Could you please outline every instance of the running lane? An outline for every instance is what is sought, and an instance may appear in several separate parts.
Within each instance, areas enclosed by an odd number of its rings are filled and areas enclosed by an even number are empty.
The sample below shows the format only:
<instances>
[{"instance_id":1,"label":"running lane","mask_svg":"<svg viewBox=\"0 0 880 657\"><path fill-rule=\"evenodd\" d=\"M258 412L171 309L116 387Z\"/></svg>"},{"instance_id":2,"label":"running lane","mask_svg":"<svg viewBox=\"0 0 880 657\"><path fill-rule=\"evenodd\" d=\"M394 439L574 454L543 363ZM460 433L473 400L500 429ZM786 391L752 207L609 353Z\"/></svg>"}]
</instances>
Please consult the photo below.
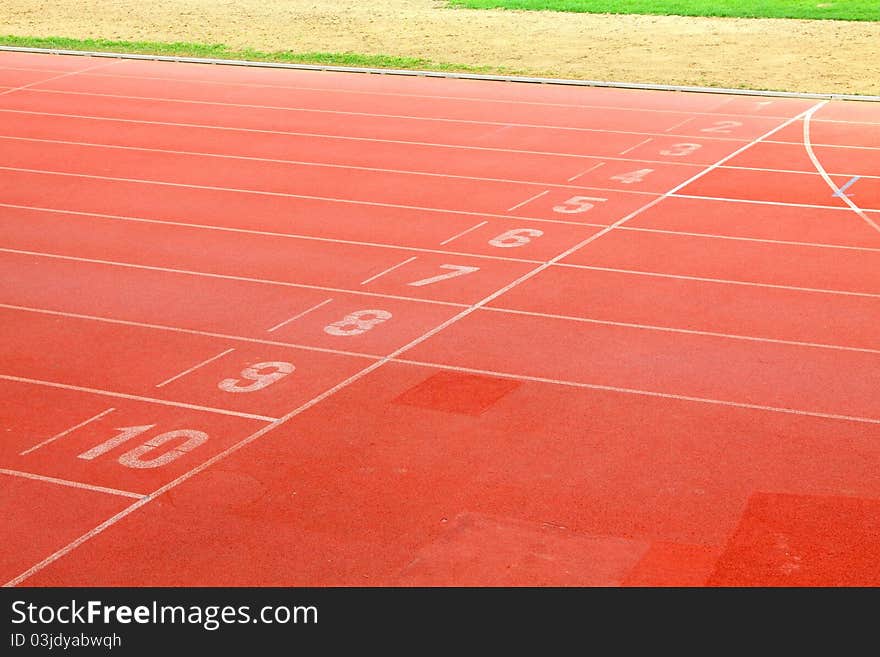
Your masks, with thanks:
<instances>
[{"instance_id":1,"label":"running lane","mask_svg":"<svg viewBox=\"0 0 880 657\"><path fill-rule=\"evenodd\" d=\"M8 519L0 561L5 583L31 585L876 585L880 411L880 344L873 329L880 320L877 139L880 109L876 104L230 67L6 53L0 55L0 392L0 505Z\"/></svg>"}]
</instances>

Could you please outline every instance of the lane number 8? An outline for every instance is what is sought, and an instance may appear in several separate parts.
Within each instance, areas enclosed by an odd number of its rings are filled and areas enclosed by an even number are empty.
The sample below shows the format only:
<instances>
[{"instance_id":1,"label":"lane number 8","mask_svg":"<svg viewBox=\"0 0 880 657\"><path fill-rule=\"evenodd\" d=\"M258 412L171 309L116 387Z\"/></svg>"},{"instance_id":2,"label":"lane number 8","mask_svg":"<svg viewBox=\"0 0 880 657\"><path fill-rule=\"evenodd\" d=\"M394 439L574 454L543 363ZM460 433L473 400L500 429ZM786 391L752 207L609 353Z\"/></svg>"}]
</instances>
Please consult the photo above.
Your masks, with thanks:
<instances>
[{"instance_id":1,"label":"lane number 8","mask_svg":"<svg viewBox=\"0 0 880 657\"><path fill-rule=\"evenodd\" d=\"M341 320L328 325L324 327L324 332L330 335L343 337L359 335L392 318L392 313L382 310L369 309L367 310L360 310L347 315Z\"/></svg>"}]
</instances>

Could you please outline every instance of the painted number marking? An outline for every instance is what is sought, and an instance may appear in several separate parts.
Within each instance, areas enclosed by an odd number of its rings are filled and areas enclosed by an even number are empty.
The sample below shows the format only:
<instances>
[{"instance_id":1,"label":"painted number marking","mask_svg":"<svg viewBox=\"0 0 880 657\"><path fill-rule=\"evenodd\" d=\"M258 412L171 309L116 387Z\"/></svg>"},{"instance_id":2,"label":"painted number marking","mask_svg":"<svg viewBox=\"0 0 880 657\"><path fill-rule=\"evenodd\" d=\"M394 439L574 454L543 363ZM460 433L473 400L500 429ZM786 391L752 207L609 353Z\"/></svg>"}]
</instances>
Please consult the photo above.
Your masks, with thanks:
<instances>
[{"instance_id":1,"label":"painted number marking","mask_svg":"<svg viewBox=\"0 0 880 657\"><path fill-rule=\"evenodd\" d=\"M490 240L489 245L500 248L515 248L524 246L530 243L533 238L537 238L543 236L543 231L535 229L522 228L524 229L514 229L501 234Z\"/></svg>"},{"instance_id":2,"label":"painted number marking","mask_svg":"<svg viewBox=\"0 0 880 657\"><path fill-rule=\"evenodd\" d=\"M343 319L328 325L324 327L323 331L330 335L342 337L360 335L370 330L376 326L392 318L392 313L384 310L374 310L360 310L347 315Z\"/></svg>"},{"instance_id":3,"label":"painted number marking","mask_svg":"<svg viewBox=\"0 0 880 657\"><path fill-rule=\"evenodd\" d=\"M479 270L478 267L443 264L439 268L451 270L450 273L442 274L410 283L407 285L418 287L432 284L441 281L472 273Z\"/></svg>"},{"instance_id":4,"label":"painted number marking","mask_svg":"<svg viewBox=\"0 0 880 657\"><path fill-rule=\"evenodd\" d=\"M568 214L582 213L588 211L594 207L596 202L604 202L608 200L604 198L580 196L574 196L553 207L553 212Z\"/></svg>"},{"instance_id":5,"label":"painted number marking","mask_svg":"<svg viewBox=\"0 0 880 657\"><path fill-rule=\"evenodd\" d=\"M202 444L208 440L208 435L204 432L187 429L182 429L163 433L148 440L139 446L123 454L118 458L118 462L126 467L140 469L156 468L169 464ZM157 425L142 425L138 426L116 428L120 433L101 444L79 455L79 459L92 460L106 453L137 436L142 435ZM184 437L185 441L163 453L150 459L142 458L169 442Z\"/></svg>"},{"instance_id":6,"label":"painted number marking","mask_svg":"<svg viewBox=\"0 0 880 657\"><path fill-rule=\"evenodd\" d=\"M242 370L240 375L243 379L226 378L218 383L218 389L232 393L247 393L261 390L292 373L295 369L294 365L287 362L274 361L257 363ZM249 385L240 385L242 380L254 381ZM267 372L264 370L272 370Z\"/></svg>"},{"instance_id":7,"label":"painted number marking","mask_svg":"<svg viewBox=\"0 0 880 657\"><path fill-rule=\"evenodd\" d=\"M713 123L711 127L701 129L701 132L720 133L731 133L733 129L740 127L744 124L741 122L729 120L721 121Z\"/></svg>"},{"instance_id":8,"label":"painted number marking","mask_svg":"<svg viewBox=\"0 0 880 657\"><path fill-rule=\"evenodd\" d=\"M674 144L668 149L660 151L660 154L665 156L680 157L689 155L701 148L701 144L689 143L677 143L679 144Z\"/></svg>"},{"instance_id":9,"label":"painted number marking","mask_svg":"<svg viewBox=\"0 0 880 657\"><path fill-rule=\"evenodd\" d=\"M641 169L613 176L609 179L619 181L625 184L630 184L642 182L648 175L654 171L653 169Z\"/></svg>"}]
</instances>

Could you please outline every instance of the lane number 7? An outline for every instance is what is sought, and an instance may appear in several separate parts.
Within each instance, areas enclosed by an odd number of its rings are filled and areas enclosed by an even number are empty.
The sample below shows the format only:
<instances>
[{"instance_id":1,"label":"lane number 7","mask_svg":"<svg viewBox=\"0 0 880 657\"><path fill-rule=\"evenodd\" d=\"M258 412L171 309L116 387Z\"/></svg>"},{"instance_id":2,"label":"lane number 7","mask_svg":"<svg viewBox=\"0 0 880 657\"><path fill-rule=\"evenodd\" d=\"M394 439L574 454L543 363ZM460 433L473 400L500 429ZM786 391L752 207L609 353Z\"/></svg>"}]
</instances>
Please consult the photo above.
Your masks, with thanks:
<instances>
[{"instance_id":1,"label":"lane number 7","mask_svg":"<svg viewBox=\"0 0 880 657\"><path fill-rule=\"evenodd\" d=\"M419 287L429 285L440 281L449 279L475 272L479 270L479 267L454 265L448 264L444 264L439 266L442 269L452 270L448 273L440 274L435 276L408 283L409 286Z\"/></svg>"}]
</instances>

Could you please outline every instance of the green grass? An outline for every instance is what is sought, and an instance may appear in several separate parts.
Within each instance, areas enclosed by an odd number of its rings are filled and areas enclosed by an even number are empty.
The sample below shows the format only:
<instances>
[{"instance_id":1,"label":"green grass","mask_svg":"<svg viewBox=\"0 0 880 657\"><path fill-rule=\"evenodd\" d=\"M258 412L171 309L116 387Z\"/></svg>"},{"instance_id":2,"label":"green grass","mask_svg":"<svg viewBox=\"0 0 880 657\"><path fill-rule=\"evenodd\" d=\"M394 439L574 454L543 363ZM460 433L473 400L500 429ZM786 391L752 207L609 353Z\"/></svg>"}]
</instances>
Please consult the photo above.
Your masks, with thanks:
<instances>
[{"instance_id":1,"label":"green grass","mask_svg":"<svg viewBox=\"0 0 880 657\"><path fill-rule=\"evenodd\" d=\"M358 67L479 73L498 73L499 69L431 61L427 59L381 55L367 55L348 52L341 53L307 52L303 53L290 51L266 52L250 49L233 49L221 44L212 44L114 41L102 39L75 39L60 37L49 37L43 38L0 35L0 45L67 50L129 53L202 58ZM514 75L515 71L502 71Z\"/></svg>"},{"instance_id":2,"label":"green grass","mask_svg":"<svg viewBox=\"0 0 880 657\"><path fill-rule=\"evenodd\" d=\"M519 10L542 10L590 13L667 15L766 18L826 19L864 21L880 21L880 1L875 0L663 0L448 0L451 6L479 9L501 8Z\"/></svg>"}]
</instances>

